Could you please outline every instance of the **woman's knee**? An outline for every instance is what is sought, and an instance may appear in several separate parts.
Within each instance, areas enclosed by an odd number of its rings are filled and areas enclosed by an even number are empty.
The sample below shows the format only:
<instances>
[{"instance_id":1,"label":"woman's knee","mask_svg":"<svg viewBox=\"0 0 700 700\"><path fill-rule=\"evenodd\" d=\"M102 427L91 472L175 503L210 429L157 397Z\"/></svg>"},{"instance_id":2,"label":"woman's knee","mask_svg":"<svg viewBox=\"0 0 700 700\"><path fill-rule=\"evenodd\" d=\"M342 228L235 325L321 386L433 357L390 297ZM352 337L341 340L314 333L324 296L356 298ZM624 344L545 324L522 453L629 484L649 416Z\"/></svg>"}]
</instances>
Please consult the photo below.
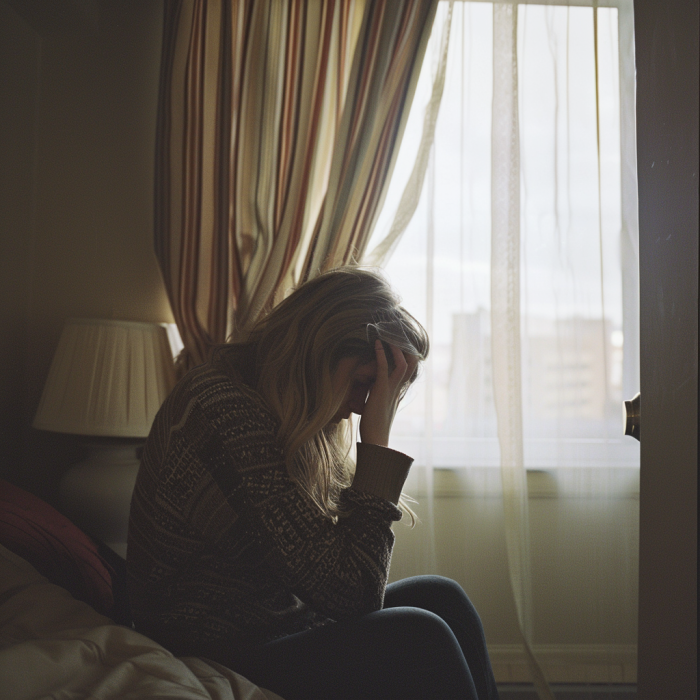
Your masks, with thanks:
<instances>
[{"instance_id":1,"label":"woman's knee","mask_svg":"<svg viewBox=\"0 0 700 700\"><path fill-rule=\"evenodd\" d=\"M444 591L454 594L464 594L462 587L457 582L450 578L438 575L416 575L391 583L387 588L387 592L430 591Z\"/></svg>"},{"instance_id":2,"label":"woman's knee","mask_svg":"<svg viewBox=\"0 0 700 700\"><path fill-rule=\"evenodd\" d=\"M478 614L473 604L464 590L459 583L449 578L437 576L433 576L437 599L450 604L461 606L466 609L474 616L478 618Z\"/></svg>"},{"instance_id":3,"label":"woman's knee","mask_svg":"<svg viewBox=\"0 0 700 700\"><path fill-rule=\"evenodd\" d=\"M447 599L469 599L461 585L454 580L446 577L435 575L427 575L416 578L423 579L423 585L431 588Z\"/></svg>"},{"instance_id":4,"label":"woman's knee","mask_svg":"<svg viewBox=\"0 0 700 700\"><path fill-rule=\"evenodd\" d=\"M444 650L450 647L459 648L450 626L438 615L425 609L413 607L396 607L372 613L365 618L370 627L369 633L372 639L380 639L389 644L396 644L406 649L407 645L413 647L413 651L421 652L422 649L440 647Z\"/></svg>"},{"instance_id":5,"label":"woman's knee","mask_svg":"<svg viewBox=\"0 0 700 700\"><path fill-rule=\"evenodd\" d=\"M453 605L465 606L470 610L476 613L473 605L461 585L452 579L436 575L420 575L401 580L390 585L387 589L387 598L390 603L395 600L397 605L414 605L428 609L424 603L436 603L440 605ZM415 603L406 602L414 599Z\"/></svg>"},{"instance_id":6,"label":"woman's knee","mask_svg":"<svg viewBox=\"0 0 700 700\"><path fill-rule=\"evenodd\" d=\"M483 626L478 612L465 592L459 584L451 579L439 576L417 576L389 585L384 607L390 608L398 606L410 606L420 608L434 613L443 619L455 633L458 629L470 630L479 636L483 636Z\"/></svg>"}]
</instances>

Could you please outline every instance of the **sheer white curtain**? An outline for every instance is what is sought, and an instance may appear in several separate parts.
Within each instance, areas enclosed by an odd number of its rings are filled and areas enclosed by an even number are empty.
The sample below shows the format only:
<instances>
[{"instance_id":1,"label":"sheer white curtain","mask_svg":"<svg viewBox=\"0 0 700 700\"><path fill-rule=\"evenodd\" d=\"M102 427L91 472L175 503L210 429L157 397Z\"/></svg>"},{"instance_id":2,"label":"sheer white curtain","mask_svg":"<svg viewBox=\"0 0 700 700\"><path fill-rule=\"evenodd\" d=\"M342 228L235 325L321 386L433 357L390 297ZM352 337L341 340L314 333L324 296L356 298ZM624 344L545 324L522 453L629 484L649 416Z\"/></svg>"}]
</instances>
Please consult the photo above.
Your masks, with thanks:
<instances>
[{"instance_id":1,"label":"sheer white curtain","mask_svg":"<svg viewBox=\"0 0 700 700\"><path fill-rule=\"evenodd\" d=\"M556 472L559 491L574 490L584 482L612 483L618 471L639 467L638 444L622 436L620 403L638 390L636 171L634 136L634 74L631 2L533 4L441 1L392 184L364 261L382 265L409 308L429 330L433 347L422 378L411 391L392 432L393 446L417 458L413 486L422 494L423 535L416 539L420 569L442 573L435 555L434 470L470 470L489 485L499 470L510 588L525 649L532 645L534 624L527 470ZM542 698L550 693L533 657L529 667Z\"/></svg>"}]
</instances>

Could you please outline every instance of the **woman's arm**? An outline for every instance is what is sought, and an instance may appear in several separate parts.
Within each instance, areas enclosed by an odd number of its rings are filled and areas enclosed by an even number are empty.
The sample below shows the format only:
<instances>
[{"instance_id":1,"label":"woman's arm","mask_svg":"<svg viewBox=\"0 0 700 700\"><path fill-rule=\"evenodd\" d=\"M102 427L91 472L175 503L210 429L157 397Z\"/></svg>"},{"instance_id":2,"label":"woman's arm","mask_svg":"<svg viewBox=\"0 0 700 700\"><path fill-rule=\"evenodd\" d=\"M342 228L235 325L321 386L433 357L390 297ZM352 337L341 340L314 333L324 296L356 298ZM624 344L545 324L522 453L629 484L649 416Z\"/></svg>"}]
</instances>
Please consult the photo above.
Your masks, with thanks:
<instances>
[{"instance_id":1,"label":"woman's arm","mask_svg":"<svg viewBox=\"0 0 700 700\"><path fill-rule=\"evenodd\" d=\"M268 564L281 583L318 613L335 620L356 616L381 609L394 540L391 524L402 516L394 503L376 492L399 493L412 460L405 455L386 448L371 446L369 450L358 447L358 473L376 476L344 491L341 498L348 512L335 523L322 513L288 476L280 452L274 465L269 461L276 448L261 436L261 443L256 450L260 466L247 469L243 476L249 516L260 534L261 545L269 550Z\"/></svg>"},{"instance_id":2,"label":"woman's arm","mask_svg":"<svg viewBox=\"0 0 700 700\"><path fill-rule=\"evenodd\" d=\"M210 439L204 440L202 462L209 465L213 477L235 513L245 521L246 536L262 555L268 574L279 578L281 584L318 613L336 620L381 609L394 539L391 524L402 516L396 504L412 461L410 457L384 447L363 442L359 445L355 480L352 487L344 490L340 499L347 512L335 523L324 514L288 475L283 451L276 438L277 422L255 393L244 387L225 383L200 395L201 406L208 419Z\"/></svg>"}]
</instances>

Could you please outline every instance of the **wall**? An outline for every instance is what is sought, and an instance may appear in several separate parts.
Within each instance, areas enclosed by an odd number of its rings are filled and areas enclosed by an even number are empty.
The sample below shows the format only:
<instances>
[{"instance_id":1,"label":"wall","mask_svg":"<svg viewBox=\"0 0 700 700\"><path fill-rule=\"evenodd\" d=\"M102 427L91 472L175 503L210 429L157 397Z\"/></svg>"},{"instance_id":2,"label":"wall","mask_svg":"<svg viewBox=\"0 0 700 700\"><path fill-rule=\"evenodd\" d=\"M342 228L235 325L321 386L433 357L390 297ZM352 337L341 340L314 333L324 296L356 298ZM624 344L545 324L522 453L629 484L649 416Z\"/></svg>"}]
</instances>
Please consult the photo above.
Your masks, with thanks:
<instances>
[{"instance_id":1,"label":"wall","mask_svg":"<svg viewBox=\"0 0 700 700\"><path fill-rule=\"evenodd\" d=\"M172 317L152 249L153 162L162 10L162 0L112 2L97 0L66 0L58 5L48 0L20 0L0 3L0 45L2 49L2 75L0 129L2 133L3 193L2 201L3 337L0 349L3 442L0 474L55 502L55 488L61 473L81 451L80 443L72 438L33 430L30 425L64 321L73 315L150 321L171 321Z\"/></svg>"},{"instance_id":2,"label":"wall","mask_svg":"<svg viewBox=\"0 0 700 700\"><path fill-rule=\"evenodd\" d=\"M0 474L17 475L21 470L23 449L22 442L26 372L26 344L30 262L33 221L33 182L40 40L35 31L5 4L0 3L0 298L0 325L0 459Z\"/></svg>"}]
</instances>

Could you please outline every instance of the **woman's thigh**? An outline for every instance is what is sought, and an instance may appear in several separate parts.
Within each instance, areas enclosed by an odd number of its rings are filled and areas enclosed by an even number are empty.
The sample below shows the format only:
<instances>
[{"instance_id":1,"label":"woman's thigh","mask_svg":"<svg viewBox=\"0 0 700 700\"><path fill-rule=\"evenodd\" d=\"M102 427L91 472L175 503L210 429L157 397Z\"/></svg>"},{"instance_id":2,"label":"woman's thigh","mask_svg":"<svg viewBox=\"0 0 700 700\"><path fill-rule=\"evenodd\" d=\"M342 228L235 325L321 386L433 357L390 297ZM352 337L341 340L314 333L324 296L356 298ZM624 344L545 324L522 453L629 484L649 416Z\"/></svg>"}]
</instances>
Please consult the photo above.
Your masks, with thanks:
<instances>
[{"instance_id":1,"label":"woman's thigh","mask_svg":"<svg viewBox=\"0 0 700 700\"><path fill-rule=\"evenodd\" d=\"M260 686L273 690L288 700L385 700L435 697L444 700L479 700L469 669L455 636L441 617L426 610L396 606L349 621L344 621L285 637L270 643L235 663L233 668Z\"/></svg>"},{"instance_id":2,"label":"woman's thigh","mask_svg":"<svg viewBox=\"0 0 700 700\"><path fill-rule=\"evenodd\" d=\"M479 698L492 700L498 697L495 680L487 650L483 627L477 611L460 585L448 578L437 576L417 576L401 580L389 585L386 590L384 608L388 609L398 606L410 606L432 612L444 620L456 637L472 675Z\"/></svg>"}]
</instances>

